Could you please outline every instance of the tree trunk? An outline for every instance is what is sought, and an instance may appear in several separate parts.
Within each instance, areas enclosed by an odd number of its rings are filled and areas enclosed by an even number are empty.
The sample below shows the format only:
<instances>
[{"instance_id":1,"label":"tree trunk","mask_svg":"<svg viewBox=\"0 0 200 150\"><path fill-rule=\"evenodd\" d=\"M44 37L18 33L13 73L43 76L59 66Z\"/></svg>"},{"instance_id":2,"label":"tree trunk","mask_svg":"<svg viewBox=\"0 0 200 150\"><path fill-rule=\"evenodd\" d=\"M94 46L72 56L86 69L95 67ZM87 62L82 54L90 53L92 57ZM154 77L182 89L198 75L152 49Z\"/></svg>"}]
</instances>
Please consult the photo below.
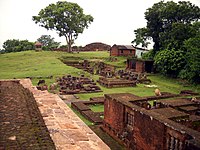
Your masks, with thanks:
<instances>
[{"instance_id":1,"label":"tree trunk","mask_svg":"<svg viewBox=\"0 0 200 150\"><path fill-rule=\"evenodd\" d=\"M67 47L67 52L70 53L72 52L71 43L71 41L69 37L66 37Z\"/></svg>"}]
</instances>

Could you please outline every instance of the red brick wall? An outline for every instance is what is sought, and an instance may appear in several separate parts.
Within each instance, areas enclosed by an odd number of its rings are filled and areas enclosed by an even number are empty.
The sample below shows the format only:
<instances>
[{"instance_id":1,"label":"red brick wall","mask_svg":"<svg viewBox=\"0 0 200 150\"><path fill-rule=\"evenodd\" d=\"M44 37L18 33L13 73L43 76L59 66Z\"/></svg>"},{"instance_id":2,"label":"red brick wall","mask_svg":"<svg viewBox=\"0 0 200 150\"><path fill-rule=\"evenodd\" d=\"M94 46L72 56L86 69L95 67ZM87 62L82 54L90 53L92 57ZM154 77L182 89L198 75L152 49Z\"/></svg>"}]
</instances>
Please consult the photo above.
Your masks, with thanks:
<instances>
[{"instance_id":1,"label":"red brick wall","mask_svg":"<svg viewBox=\"0 0 200 150\"><path fill-rule=\"evenodd\" d=\"M123 130L124 126L123 127L124 123L123 124L124 117L123 119L124 115L123 113L124 111L124 107L121 103L117 102L114 100L110 100L106 98L104 102L104 122L110 124L111 128L119 132Z\"/></svg>"},{"instance_id":2,"label":"red brick wall","mask_svg":"<svg viewBox=\"0 0 200 150\"><path fill-rule=\"evenodd\" d=\"M117 47L118 46L113 46L111 47L110 56L135 56L135 50L119 50ZM121 52L123 51L123 53ZM132 51L132 53L130 52Z\"/></svg>"},{"instance_id":3,"label":"red brick wall","mask_svg":"<svg viewBox=\"0 0 200 150\"><path fill-rule=\"evenodd\" d=\"M112 46L114 47L111 47L110 54L110 56L118 56L118 50L116 46Z\"/></svg>"},{"instance_id":4,"label":"red brick wall","mask_svg":"<svg viewBox=\"0 0 200 150\"><path fill-rule=\"evenodd\" d=\"M119 52L119 56L135 56L135 50L127 50L123 50L123 52L122 54L120 49ZM132 53L130 52L132 51Z\"/></svg>"},{"instance_id":5,"label":"red brick wall","mask_svg":"<svg viewBox=\"0 0 200 150\"><path fill-rule=\"evenodd\" d=\"M141 61L136 61L136 72L142 73L145 72L145 62Z\"/></svg>"},{"instance_id":6,"label":"red brick wall","mask_svg":"<svg viewBox=\"0 0 200 150\"><path fill-rule=\"evenodd\" d=\"M139 112L140 111L135 111L134 115L135 117L135 125L133 131L136 143L136 149L146 149L150 150L161 149L159 150L164 149L164 142L165 144L164 138L165 134L164 125L159 122L156 120L144 114Z\"/></svg>"}]
</instances>

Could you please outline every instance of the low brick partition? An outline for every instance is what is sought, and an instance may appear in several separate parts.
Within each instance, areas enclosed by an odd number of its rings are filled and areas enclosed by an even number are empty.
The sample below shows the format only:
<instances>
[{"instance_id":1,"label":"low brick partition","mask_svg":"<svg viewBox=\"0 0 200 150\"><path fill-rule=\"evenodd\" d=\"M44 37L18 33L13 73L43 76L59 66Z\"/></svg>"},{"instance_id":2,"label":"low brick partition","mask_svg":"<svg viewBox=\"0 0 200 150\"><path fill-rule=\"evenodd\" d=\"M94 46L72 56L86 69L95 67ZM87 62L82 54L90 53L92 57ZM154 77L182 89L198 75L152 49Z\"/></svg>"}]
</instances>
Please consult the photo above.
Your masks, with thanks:
<instances>
[{"instance_id":1,"label":"low brick partition","mask_svg":"<svg viewBox=\"0 0 200 150\"><path fill-rule=\"evenodd\" d=\"M123 79L116 79L112 78L100 77L98 81L99 84L103 86L108 88L119 87L132 87L136 86L136 81L132 81Z\"/></svg>"}]
</instances>

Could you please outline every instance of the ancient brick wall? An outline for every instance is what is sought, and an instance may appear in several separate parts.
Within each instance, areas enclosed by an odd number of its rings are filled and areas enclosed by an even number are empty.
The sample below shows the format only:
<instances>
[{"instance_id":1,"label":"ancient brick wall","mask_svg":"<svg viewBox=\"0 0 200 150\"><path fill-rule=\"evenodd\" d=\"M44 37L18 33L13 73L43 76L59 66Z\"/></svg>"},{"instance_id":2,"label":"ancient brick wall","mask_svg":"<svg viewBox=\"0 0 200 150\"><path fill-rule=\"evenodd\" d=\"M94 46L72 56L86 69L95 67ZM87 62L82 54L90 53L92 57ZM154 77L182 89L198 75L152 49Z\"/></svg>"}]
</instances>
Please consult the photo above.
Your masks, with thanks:
<instances>
[{"instance_id":1,"label":"ancient brick wall","mask_svg":"<svg viewBox=\"0 0 200 150\"><path fill-rule=\"evenodd\" d=\"M118 50L117 46L112 46L110 52L110 56L119 56L118 51Z\"/></svg>"},{"instance_id":2,"label":"ancient brick wall","mask_svg":"<svg viewBox=\"0 0 200 150\"><path fill-rule=\"evenodd\" d=\"M117 102L114 100L110 100L106 98L104 104L104 122L109 124L112 129L118 132L122 131L124 126L123 119L124 121L124 108L122 104Z\"/></svg>"}]
</instances>

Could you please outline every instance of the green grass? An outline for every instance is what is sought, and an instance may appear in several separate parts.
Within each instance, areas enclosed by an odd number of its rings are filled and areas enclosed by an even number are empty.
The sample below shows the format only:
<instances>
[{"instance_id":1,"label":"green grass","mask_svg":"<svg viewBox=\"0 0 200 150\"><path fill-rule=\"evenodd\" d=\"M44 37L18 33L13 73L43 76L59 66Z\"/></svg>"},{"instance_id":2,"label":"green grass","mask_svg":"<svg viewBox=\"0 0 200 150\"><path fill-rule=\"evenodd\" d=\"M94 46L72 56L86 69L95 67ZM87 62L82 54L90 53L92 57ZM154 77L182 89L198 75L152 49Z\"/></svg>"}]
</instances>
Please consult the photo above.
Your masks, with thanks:
<instances>
[{"instance_id":1,"label":"green grass","mask_svg":"<svg viewBox=\"0 0 200 150\"><path fill-rule=\"evenodd\" d=\"M104 112L104 105L100 104L95 104L97 105L91 105L89 106L90 108L93 112Z\"/></svg>"},{"instance_id":2,"label":"green grass","mask_svg":"<svg viewBox=\"0 0 200 150\"><path fill-rule=\"evenodd\" d=\"M84 74L89 77L89 74L79 69L74 68L69 66L67 66L60 61L59 58L66 56L71 57L91 58L91 59L95 57L96 58L108 57L108 53L106 52L85 52L77 54L78 53L72 54L70 54L63 52L41 51L43 52L28 51L24 51L26 52L21 52L4 54L0 54L0 79L24 78L29 77L36 77L40 76L45 77L52 75L54 76L54 80L50 80L46 79L47 83L51 83L54 82L56 77L64 75L69 74L76 76L81 75L79 74ZM33 83L35 86L38 80L39 79L33 79Z\"/></svg>"}]
</instances>

